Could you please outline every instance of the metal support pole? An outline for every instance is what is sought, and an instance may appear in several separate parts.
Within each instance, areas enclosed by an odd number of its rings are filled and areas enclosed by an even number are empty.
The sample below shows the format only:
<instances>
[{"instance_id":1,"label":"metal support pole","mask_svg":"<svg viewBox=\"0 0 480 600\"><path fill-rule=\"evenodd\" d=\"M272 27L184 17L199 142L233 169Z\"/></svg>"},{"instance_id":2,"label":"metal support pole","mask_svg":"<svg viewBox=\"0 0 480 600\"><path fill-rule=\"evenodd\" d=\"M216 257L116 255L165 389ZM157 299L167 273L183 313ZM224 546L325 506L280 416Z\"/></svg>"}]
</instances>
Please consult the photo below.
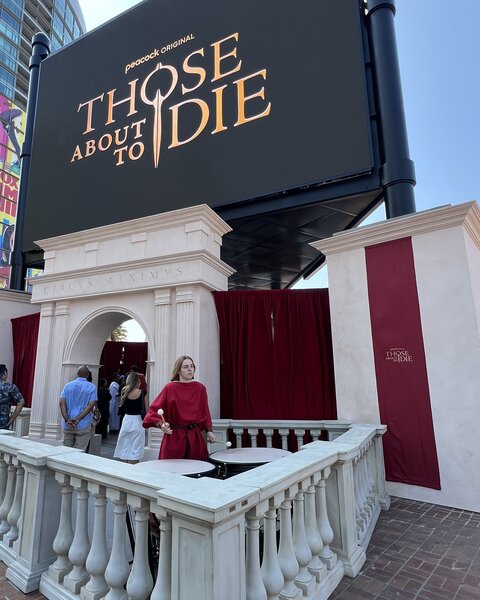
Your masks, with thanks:
<instances>
[{"instance_id":1,"label":"metal support pole","mask_svg":"<svg viewBox=\"0 0 480 600\"><path fill-rule=\"evenodd\" d=\"M416 182L414 164L410 159L402 90L397 51L394 18L396 10L394 0L368 0L368 9L367 20L374 75L374 86L379 119L382 162L381 177L385 197L387 219L416 212L415 205L414 187Z\"/></svg>"},{"instance_id":2,"label":"metal support pole","mask_svg":"<svg viewBox=\"0 0 480 600\"><path fill-rule=\"evenodd\" d=\"M20 158L21 164L19 191L17 205L17 214L15 228L14 246L11 261L11 269L10 289L23 291L25 287L25 277L22 250L26 203L34 123L36 110L40 63L50 54L50 41L44 33L40 32L34 35L32 39L32 53L29 64L30 75L26 117L25 135Z\"/></svg>"}]
</instances>

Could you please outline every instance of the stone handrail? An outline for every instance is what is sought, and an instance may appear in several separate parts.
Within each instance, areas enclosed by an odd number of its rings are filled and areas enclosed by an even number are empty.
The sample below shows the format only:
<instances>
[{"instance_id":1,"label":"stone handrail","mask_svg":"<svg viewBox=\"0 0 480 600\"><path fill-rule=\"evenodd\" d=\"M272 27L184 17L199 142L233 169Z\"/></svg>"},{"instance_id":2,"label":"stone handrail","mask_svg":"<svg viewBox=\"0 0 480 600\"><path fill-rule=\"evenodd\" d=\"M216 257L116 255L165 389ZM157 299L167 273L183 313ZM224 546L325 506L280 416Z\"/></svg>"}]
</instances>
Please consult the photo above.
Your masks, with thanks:
<instances>
[{"instance_id":1,"label":"stone handrail","mask_svg":"<svg viewBox=\"0 0 480 600\"><path fill-rule=\"evenodd\" d=\"M345 575L356 576L365 559L365 549L381 508L389 506L385 493L381 444L384 426L353 426L332 442L313 441L294 454L225 480L207 478L195 479L164 473L153 476L147 469L81 453L72 449L51 446L0 434L0 558L8 565L7 577L25 593L39 588L50 599L113 600L126 598L164 600L190 598L248 600L299 598L314 600L327 597ZM158 571L155 580L149 568L148 523L152 512L159 521ZM131 552L127 543L125 521L127 513L134 522L135 548Z\"/></svg>"}]
</instances>

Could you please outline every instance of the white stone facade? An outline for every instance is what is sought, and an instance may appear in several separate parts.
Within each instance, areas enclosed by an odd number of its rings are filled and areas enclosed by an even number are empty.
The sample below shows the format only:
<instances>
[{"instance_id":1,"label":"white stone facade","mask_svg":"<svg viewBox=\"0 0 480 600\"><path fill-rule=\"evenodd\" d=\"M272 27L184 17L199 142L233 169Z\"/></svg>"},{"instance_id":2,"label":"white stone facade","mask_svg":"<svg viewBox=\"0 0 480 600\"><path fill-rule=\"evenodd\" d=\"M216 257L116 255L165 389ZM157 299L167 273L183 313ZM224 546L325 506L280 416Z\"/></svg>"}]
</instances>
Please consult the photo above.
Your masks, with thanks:
<instances>
[{"instance_id":1,"label":"white stone facade","mask_svg":"<svg viewBox=\"0 0 480 600\"><path fill-rule=\"evenodd\" d=\"M388 494L471 510L480 511L480 470L476 467L480 462L480 450L476 425L480 419L480 211L475 201L464 204L439 208L334 235L313 245L326 255L328 264L338 417L354 421L379 423L379 415L365 263L365 247L395 239L411 237L413 250L431 403L442 487L440 491L397 483L387 483Z\"/></svg>"},{"instance_id":2,"label":"white stone facade","mask_svg":"<svg viewBox=\"0 0 480 600\"><path fill-rule=\"evenodd\" d=\"M87 364L96 378L100 357L106 339L114 328L129 318L135 319L144 330L148 344L149 386L151 401L166 383L175 358L182 354L191 355L198 363L197 377L208 387L212 416L219 416L219 347L218 324L211 291L227 289L229 276L234 271L220 260L221 238L230 229L206 204L194 207L66 235L38 242L45 253L45 273L32 281L32 302L41 307L41 314L30 431L30 437L54 442L62 437L58 400L63 384L73 379L79 365Z\"/></svg>"}]
</instances>

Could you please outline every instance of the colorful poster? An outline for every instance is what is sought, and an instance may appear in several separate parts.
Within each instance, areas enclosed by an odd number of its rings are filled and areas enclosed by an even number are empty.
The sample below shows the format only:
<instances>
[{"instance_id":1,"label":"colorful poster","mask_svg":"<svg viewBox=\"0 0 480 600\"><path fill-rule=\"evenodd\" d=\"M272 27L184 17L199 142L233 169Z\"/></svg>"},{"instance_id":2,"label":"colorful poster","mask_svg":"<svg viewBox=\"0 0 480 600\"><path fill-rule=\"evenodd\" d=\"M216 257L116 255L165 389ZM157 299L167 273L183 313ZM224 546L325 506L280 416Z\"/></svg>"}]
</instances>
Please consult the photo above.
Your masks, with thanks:
<instances>
[{"instance_id":1,"label":"colorful poster","mask_svg":"<svg viewBox=\"0 0 480 600\"><path fill-rule=\"evenodd\" d=\"M4 96L0 94L0 288L9 287L10 273L10 261L14 238L14 228L16 219L20 170L20 155L24 137L25 113L10 100Z\"/></svg>"}]
</instances>

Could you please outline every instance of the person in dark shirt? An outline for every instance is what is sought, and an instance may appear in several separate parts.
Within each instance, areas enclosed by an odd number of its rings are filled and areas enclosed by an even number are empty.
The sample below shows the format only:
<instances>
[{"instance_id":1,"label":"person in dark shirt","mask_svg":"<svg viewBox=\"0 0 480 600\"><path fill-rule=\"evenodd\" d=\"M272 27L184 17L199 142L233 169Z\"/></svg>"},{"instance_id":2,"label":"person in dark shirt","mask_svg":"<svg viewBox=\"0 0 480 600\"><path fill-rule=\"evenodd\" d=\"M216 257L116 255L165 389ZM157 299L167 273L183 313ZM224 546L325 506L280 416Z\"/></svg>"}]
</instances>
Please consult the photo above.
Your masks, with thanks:
<instances>
[{"instance_id":1,"label":"person in dark shirt","mask_svg":"<svg viewBox=\"0 0 480 600\"><path fill-rule=\"evenodd\" d=\"M17 386L12 383L7 382L8 372L7 368L5 364L0 364L0 429L9 429L14 423L21 411L24 405L24 399ZM12 415L10 417L10 411L13 404L17 405Z\"/></svg>"},{"instance_id":2,"label":"person in dark shirt","mask_svg":"<svg viewBox=\"0 0 480 600\"><path fill-rule=\"evenodd\" d=\"M95 432L102 435L102 439L107 439L108 425L110 414L110 408L109 408L111 396L106 379L99 379L97 394L97 406L101 416L100 420L96 426Z\"/></svg>"}]
</instances>

